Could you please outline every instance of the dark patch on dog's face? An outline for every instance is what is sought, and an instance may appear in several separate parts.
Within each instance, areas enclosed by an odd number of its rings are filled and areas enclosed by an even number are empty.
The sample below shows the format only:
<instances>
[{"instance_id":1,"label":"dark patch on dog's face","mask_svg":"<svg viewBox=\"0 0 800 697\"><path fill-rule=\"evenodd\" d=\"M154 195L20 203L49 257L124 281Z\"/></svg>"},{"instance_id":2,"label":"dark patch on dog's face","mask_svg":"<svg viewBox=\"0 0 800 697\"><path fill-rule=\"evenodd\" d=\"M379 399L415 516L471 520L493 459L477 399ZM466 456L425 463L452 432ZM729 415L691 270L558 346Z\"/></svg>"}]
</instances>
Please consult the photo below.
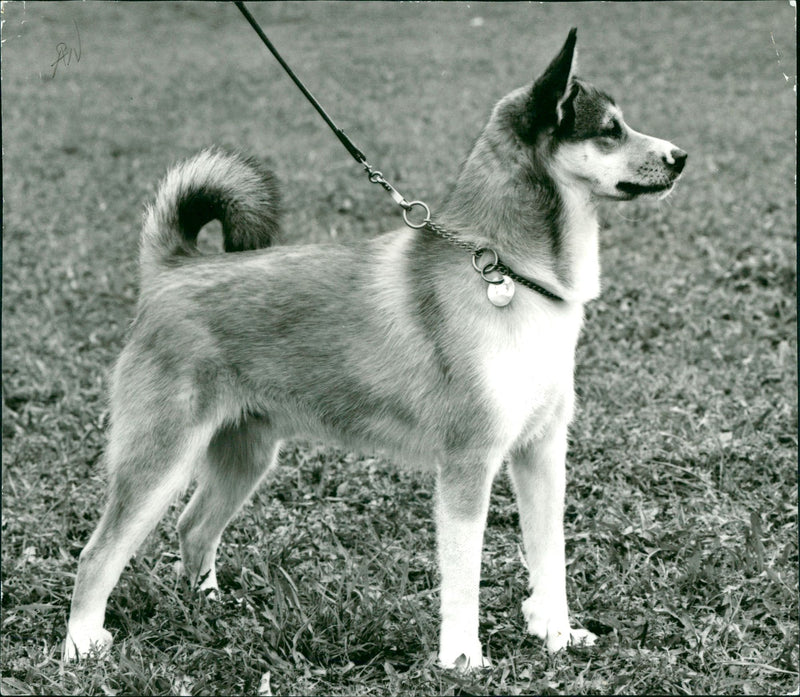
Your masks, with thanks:
<instances>
[{"instance_id":1,"label":"dark patch on dog's face","mask_svg":"<svg viewBox=\"0 0 800 697\"><path fill-rule=\"evenodd\" d=\"M619 139L624 136L624 129L619 117L610 114L609 109L616 104L611 96L589 84L577 79L573 79L569 96L562 104L563 117L555 132L557 138L567 141L587 140L592 138Z\"/></svg>"},{"instance_id":2,"label":"dark patch on dog's face","mask_svg":"<svg viewBox=\"0 0 800 697\"><path fill-rule=\"evenodd\" d=\"M526 99L510 110L511 121L510 125L524 143L534 145L544 133L552 134L554 141L573 141L600 138L610 147L614 145L613 140L624 138L624 128L618 119L610 118L609 109L615 106L614 99L606 93L572 75L576 37L576 30L572 29L561 50L541 76L533 84Z\"/></svg>"}]
</instances>

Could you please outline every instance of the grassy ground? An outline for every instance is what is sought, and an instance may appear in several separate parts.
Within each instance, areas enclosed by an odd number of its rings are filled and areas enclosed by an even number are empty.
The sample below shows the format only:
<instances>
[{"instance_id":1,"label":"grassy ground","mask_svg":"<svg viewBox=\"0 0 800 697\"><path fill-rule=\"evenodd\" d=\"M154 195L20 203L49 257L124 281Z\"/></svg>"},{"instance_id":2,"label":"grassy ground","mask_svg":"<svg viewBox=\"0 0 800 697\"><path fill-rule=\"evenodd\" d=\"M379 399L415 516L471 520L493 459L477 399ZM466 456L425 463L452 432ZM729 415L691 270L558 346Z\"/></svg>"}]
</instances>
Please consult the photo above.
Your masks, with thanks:
<instances>
[{"instance_id":1,"label":"grassy ground","mask_svg":"<svg viewBox=\"0 0 800 697\"><path fill-rule=\"evenodd\" d=\"M213 4L114 4L7 3L3 5L3 351L2 690L4 694L267 694L267 677L275 694L409 694L548 693L785 694L798 686L797 380L796 364L794 11L786 3L260 5L252 8L297 70L376 165L408 195L436 205L495 99L541 71L573 23L578 25L583 75L615 94L632 126L674 141L691 153L684 183L667 203L603 208L604 294L589 307L576 370L581 407L572 431L567 516L569 591L577 620L602 636L596 648L548 657L540 642L525 636L519 604L526 597L515 506L505 474L495 484L484 553L481 636L497 667L464 680L435 667L437 591L430 478L396 470L384 461L303 443L286 448L281 465L227 532L219 561L223 600L212 606L175 579L177 506L132 562L110 600L107 624L117 639L108 661L61 666L58 657L78 554L93 528L101 505L105 373L120 348L136 296L135 261L140 211L168 164L210 143L232 145L271 158L286 187L286 241L364 238L399 224L392 202L366 180L262 48L233 6ZM77 50L81 50L54 67L59 41Z\"/></svg>"}]
</instances>

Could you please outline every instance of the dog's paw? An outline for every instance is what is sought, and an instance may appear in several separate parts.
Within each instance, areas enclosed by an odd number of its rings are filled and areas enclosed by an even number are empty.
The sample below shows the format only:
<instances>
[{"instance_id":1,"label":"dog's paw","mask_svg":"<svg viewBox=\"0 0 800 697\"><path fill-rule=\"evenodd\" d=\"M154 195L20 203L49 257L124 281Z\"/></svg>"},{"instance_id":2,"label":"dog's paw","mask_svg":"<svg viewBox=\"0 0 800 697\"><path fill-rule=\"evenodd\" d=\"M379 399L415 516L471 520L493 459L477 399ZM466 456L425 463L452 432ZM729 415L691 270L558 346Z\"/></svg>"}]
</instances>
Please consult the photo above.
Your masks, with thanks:
<instances>
[{"instance_id":1,"label":"dog's paw","mask_svg":"<svg viewBox=\"0 0 800 697\"><path fill-rule=\"evenodd\" d=\"M522 604L523 613L527 623L527 629L529 633L543 639L549 652L554 653L559 651L570 645L592 646L597 638L595 634L585 629L572 628L569 623L568 613L565 606L555 613L552 608L558 604L545 602L532 596Z\"/></svg>"},{"instance_id":2,"label":"dog's paw","mask_svg":"<svg viewBox=\"0 0 800 697\"><path fill-rule=\"evenodd\" d=\"M219 600L219 591L215 569L212 567L193 582L193 585L201 595L205 596L209 600L215 601ZM182 561L176 561L173 566L173 570L178 577L184 576L190 578Z\"/></svg>"},{"instance_id":3,"label":"dog's paw","mask_svg":"<svg viewBox=\"0 0 800 697\"><path fill-rule=\"evenodd\" d=\"M545 641L547 648L550 653L555 653L569 646L592 646L595 642L597 638L595 634L585 629L567 627L566 630L555 630L553 634L548 633Z\"/></svg>"},{"instance_id":4,"label":"dog's paw","mask_svg":"<svg viewBox=\"0 0 800 697\"><path fill-rule=\"evenodd\" d=\"M438 657L439 663L443 668L456 670L460 672L467 672L478 669L491 667L491 661L483 655L482 645L478 642L468 647L442 647Z\"/></svg>"},{"instance_id":5,"label":"dog's paw","mask_svg":"<svg viewBox=\"0 0 800 697\"><path fill-rule=\"evenodd\" d=\"M101 657L106 655L113 642L113 637L106 629L102 627L91 630L79 627L68 628L62 651L62 661L67 662L75 661L93 654Z\"/></svg>"},{"instance_id":6,"label":"dog's paw","mask_svg":"<svg viewBox=\"0 0 800 697\"><path fill-rule=\"evenodd\" d=\"M589 647L594 645L597 640L597 635L587 629L579 628L573 628L570 630L571 638L571 643L572 645Z\"/></svg>"},{"instance_id":7,"label":"dog's paw","mask_svg":"<svg viewBox=\"0 0 800 697\"><path fill-rule=\"evenodd\" d=\"M568 642L569 632L569 626L568 611L564 602L559 603L540 595L532 595L522 603L522 611L527 624L527 632L546 641L550 637L554 642L560 639L563 634L567 638L563 640Z\"/></svg>"}]
</instances>

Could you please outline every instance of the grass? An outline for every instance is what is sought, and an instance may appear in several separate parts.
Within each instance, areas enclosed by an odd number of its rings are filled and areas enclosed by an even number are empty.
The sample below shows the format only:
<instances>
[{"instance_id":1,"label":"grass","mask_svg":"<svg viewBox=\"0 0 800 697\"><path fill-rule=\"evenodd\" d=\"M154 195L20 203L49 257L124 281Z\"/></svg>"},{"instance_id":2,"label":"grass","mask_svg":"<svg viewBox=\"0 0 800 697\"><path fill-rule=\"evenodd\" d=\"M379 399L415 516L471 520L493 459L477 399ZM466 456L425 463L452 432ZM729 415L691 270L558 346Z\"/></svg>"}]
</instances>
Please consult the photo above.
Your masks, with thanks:
<instances>
[{"instance_id":1,"label":"grass","mask_svg":"<svg viewBox=\"0 0 800 697\"><path fill-rule=\"evenodd\" d=\"M97 520L103 496L102 452L106 371L120 348L136 299L136 245L141 209L168 164L214 142L270 157L286 188L286 242L364 238L399 225L392 201L366 181L232 7L220 4L115 4L7 3L3 5L3 359L2 694L255 694L318 694L784 694L798 688L797 402L794 10L783 3L509 4L289 4L252 7L290 62L375 165L407 195L438 203L495 99L538 74L572 25L578 25L583 75L615 94L632 126L674 141L691 153L684 183L667 203L603 208L604 295L588 307L576 378L581 406L572 430L566 519L569 589L574 616L602 637L595 648L548 657L540 642L526 636L519 606L526 591L514 499L505 474L495 483L484 552L481 633L495 669L466 678L436 668L437 590L430 477L397 470L382 460L301 442L286 448L279 467L227 531L218 564L223 597L216 605L196 596L175 575L177 506L129 565L111 599L106 623L117 639L108 660L64 666L58 660L78 554ZM74 20L81 34L81 56L52 75L57 43L76 44Z\"/></svg>"}]
</instances>

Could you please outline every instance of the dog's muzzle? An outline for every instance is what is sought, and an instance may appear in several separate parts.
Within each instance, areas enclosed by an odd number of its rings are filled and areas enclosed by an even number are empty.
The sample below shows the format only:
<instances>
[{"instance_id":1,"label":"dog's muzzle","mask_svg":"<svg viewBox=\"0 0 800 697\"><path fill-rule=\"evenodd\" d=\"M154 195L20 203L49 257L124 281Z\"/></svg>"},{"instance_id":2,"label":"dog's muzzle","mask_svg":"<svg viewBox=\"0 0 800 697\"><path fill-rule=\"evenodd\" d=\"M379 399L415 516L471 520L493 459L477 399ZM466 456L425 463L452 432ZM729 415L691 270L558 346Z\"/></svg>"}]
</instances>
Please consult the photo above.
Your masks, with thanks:
<instances>
[{"instance_id":1,"label":"dog's muzzle","mask_svg":"<svg viewBox=\"0 0 800 697\"><path fill-rule=\"evenodd\" d=\"M670 189L674 184L684 169L688 156L686 152L679 148L672 146L658 154L653 153L656 156L637 170L639 176L635 177L639 181L621 181L616 184L616 189L629 197L634 198L642 195L659 193Z\"/></svg>"}]
</instances>

